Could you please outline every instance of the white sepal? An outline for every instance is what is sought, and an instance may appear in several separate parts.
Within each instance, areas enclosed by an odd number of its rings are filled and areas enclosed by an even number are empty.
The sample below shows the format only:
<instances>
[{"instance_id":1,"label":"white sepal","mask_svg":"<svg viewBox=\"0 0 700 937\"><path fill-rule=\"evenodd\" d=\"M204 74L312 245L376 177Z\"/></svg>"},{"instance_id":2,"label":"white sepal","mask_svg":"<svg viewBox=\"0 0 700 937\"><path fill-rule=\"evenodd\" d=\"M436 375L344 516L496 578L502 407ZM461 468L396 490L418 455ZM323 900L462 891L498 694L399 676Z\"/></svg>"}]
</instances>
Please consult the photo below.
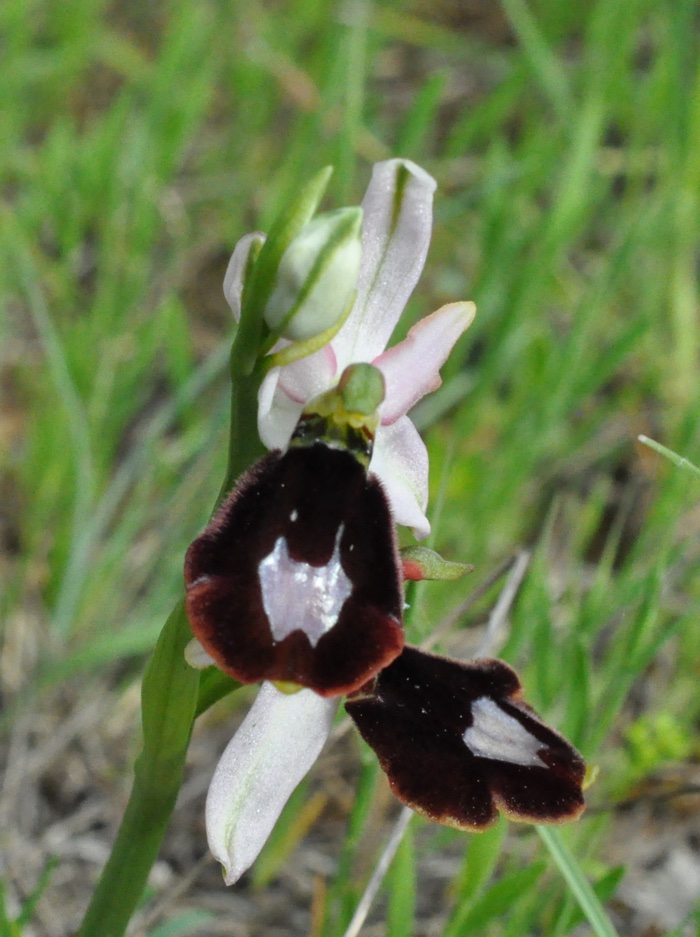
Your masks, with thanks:
<instances>
[{"instance_id":1,"label":"white sepal","mask_svg":"<svg viewBox=\"0 0 700 937\"><path fill-rule=\"evenodd\" d=\"M209 788L206 806L206 824L209 848L222 865L226 884L233 884L254 863L289 797L316 760L328 736L339 700L322 698L306 688L292 694L284 694L267 681L262 686L251 709L220 759Z\"/></svg>"},{"instance_id":2,"label":"white sepal","mask_svg":"<svg viewBox=\"0 0 700 937\"><path fill-rule=\"evenodd\" d=\"M382 482L389 500L395 523L412 528L417 539L424 539L430 532L430 524L425 514L428 497L428 480L429 466L427 449L414 425L407 416L401 416L391 425L379 425L370 469Z\"/></svg>"},{"instance_id":3,"label":"white sepal","mask_svg":"<svg viewBox=\"0 0 700 937\"><path fill-rule=\"evenodd\" d=\"M340 372L348 364L360 361L370 362L384 350L422 271L429 246L432 226L432 204L436 181L419 166L407 160L393 159L376 164L363 202L362 257L357 285L357 296L351 314L333 341Z\"/></svg>"},{"instance_id":4,"label":"white sepal","mask_svg":"<svg viewBox=\"0 0 700 937\"><path fill-rule=\"evenodd\" d=\"M260 232L253 232L242 237L237 243L230 259L224 279L224 295L232 311L236 322L240 321L242 293L251 250L258 249L265 241L265 235Z\"/></svg>"}]
</instances>

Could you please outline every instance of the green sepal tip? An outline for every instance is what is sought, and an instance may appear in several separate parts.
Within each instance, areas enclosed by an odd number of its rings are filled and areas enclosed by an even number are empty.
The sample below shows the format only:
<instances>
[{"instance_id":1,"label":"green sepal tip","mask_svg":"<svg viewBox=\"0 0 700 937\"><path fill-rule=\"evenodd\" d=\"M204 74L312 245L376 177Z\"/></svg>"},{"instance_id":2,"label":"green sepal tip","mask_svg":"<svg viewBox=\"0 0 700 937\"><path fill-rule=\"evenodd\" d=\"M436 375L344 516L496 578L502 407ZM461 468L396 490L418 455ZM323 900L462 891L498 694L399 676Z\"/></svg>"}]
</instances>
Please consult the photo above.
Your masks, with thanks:
<instances>
[{"instance_id":1,"label":"green sepal tip","mask_svg":"<svg viewBox=\"0 0 700 937\"><path fill-rule=\"evenodd\" d=\"M414 545L402 548L400 552L405 578L412 581L431 580L456 580L474 570L474 565L450 561L445 559L435 551L423 546Z\"/></svg>"}]
</instances>

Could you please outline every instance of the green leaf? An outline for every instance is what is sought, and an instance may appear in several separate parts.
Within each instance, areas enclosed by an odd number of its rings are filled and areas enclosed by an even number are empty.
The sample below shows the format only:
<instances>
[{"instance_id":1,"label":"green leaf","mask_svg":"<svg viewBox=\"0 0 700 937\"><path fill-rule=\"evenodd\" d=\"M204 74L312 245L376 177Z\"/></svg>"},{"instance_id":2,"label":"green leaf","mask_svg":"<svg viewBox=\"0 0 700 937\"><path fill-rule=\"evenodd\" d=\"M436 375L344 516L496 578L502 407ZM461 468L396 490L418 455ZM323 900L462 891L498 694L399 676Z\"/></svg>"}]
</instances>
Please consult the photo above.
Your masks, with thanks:
<instances>
[{"instance_id":1,"label":"green leaf","mask_svg":"<svg viewBox=\"0 0 700 937\"><path fill-rule=\"evenodd\" d=\"M551 827L537 826L537 831L550 853L570 890L597 937L618 937L617 932L594 891L568 847L564 842L559 831Z\"/></svg>"},{"instance_id":2,"label":"green leaf","mask_svg":"<svg viewBox=\"0 0 700 937\"><path fill-rule=\"evenodd\" d=\"M415 916L417 896L416 891L416 860L412 826L409 824L397 849L388 877L389 898L388 900L386 937L411 937L415 932Z\"/></svg>"},{"instance_id":3,"label":"green leaf","mask_svg":"<svg viewBox=\"0 0 700 937\"><path fill-rule=\"evenodd\" d=\"M466 908L459 909L450 928L444 937L467 937L471 934L482 934L487 925L495 919L501 918L508 908L514 905L520 897L534 889L538 880L546 869L546 862L540 861L528 866L511 871L505 874L475 902Z\"/></svg>"},{"instance_id":4,"label":"green leaf","mask_svg":"<svg viewBox=\"0 0 700 937\"><path fill-rule=\"evenodd\" d=\"M240 683L213 666L201 671L195 718L199 717L218 701L241 687Z\"/></svg>"}]
</instances>

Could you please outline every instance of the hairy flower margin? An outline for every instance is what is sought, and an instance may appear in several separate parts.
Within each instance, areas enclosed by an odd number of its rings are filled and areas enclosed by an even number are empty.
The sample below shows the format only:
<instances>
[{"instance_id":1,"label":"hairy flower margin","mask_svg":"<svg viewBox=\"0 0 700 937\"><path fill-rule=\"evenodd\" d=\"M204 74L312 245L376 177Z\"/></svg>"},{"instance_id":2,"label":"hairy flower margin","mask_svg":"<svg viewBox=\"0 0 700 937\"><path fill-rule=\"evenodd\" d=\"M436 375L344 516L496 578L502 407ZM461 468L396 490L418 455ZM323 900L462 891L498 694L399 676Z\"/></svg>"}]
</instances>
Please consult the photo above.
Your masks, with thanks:
<instances>
[{"instance_id":1,"label":"hairy flower margin","mask_svg":"<svg viewBox=\"0 0 700 937\"><path fill-rule=\"evenodd\" d=\"M540 720L522 700L518 676L502 661L479 661L462 664L405 646L395 659L349 695L345 708L375 752L396 796L428 818L462 829L484 829L501 812L515 819L556 823L579 816L582 810L583 761L569 743ZM348 364L371 363L382 372L386 389L369 470L380 479L396 523L412 527L417 537L427 536L430 528L425 514L428 488L428 452L406 413L420 398L440 385L439 371L455 343L474 318L473 303L449 303L414 326L403 341L387 350L386 345L422 270L430 241L434 180L420 168L402 159L377 164L363 202L361 253L355 300L349 315L329 345L291 365L272 368L263 380L258 397L258 430L267 448L285 450L306 403L335 386ZM322 695L307 687L291 693L265 681L249 712L219 761L207 796L206 823L210 851L222 864L227 885L236 882L258 855L290 795L316 760L329 734L339 702L335 689ZM210 602L211 576L198 574L193 558L216 549L230 509L225 505L188 553L188 590L202 590L205 615ZM239 320L244 277L251 249L265 238L255 233L238 242L223 283L226 299ZM214 662L195 639L186 656L193 666L206 666ZM254 467L241 492L267 469ZM312 318L318 316L318 299L315 295ZM444 767L437 777L435 763Z\"/></svg>"}]
</instances>

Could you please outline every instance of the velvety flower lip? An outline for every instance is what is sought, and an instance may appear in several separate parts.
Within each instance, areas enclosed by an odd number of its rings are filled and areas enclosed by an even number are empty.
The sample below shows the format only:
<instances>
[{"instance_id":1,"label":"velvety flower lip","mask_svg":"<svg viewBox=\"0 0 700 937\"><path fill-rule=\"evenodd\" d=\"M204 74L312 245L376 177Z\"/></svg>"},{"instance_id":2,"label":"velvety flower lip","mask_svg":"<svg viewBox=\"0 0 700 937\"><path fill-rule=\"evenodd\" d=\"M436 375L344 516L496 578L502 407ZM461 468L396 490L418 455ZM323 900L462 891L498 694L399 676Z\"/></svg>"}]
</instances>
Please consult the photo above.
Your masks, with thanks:
<instances>
[{"instance_id":1,"label":"velvety flower lip","mask_svg":"<svg viewBox=\"0 0 700 937\"><path fill-rule=\"evenodd\" d=\"M394 526L382 487L350 452L321 444L269 453L244 475L202 534L190 545L185 562L186 609L194 634L219 668L241 682L281 681L307 687L324 696L333 697L352 692L395 658L403 648L402 593Z\"/></svg>"},{"instance_id":2,"label":"velvety flower lip","mask_svg":"<svg viewBox=\"0 0 700 937\"><path fill-rule=\"evenodd\" d=\"M406 339L387 350L388 341L422 272L430 240L432 224L432 200L436 184L430 175L408 160L393 159L376 165L363 203L362 248L355 303L346 321L331 343L312 355L285 367L271 368L259 391L258 426L261 439L269 449L285 448L305 404L334 385L348 363L372 362L384 372L388 392L381 410L371 469L383 483L397 524L411 527L420 539L429 533L430 526L425 514L428 491L428 461L425 446L406 413L422 396L440 386L440 370L458 338L472 322L476 308L469 302L450 303L414 325ZM235 316L239 315L243 278L250 250L262 235L249 235L236 247L227 272L224 290Z\"/></svg>"},{"instance_id":3,"label":"velvety flower lip","mask_svg":"<svg viewBox=\"0 0 700 937\"><path fill-rule=\"evenodd\" d=\"M502 661L486 659L464 663L429 654L407 645L400 656L363 689L349 698L344 706L367 743L373 748L397 798L428 819L460 829L478 831L495 822L499 811L511 819L537 823L556 823L576 819L584 809L582 786L586 767L580 755L565 738L545 724L522 699L522 689L516 673Z\"/></svg>"}]
</instances>

